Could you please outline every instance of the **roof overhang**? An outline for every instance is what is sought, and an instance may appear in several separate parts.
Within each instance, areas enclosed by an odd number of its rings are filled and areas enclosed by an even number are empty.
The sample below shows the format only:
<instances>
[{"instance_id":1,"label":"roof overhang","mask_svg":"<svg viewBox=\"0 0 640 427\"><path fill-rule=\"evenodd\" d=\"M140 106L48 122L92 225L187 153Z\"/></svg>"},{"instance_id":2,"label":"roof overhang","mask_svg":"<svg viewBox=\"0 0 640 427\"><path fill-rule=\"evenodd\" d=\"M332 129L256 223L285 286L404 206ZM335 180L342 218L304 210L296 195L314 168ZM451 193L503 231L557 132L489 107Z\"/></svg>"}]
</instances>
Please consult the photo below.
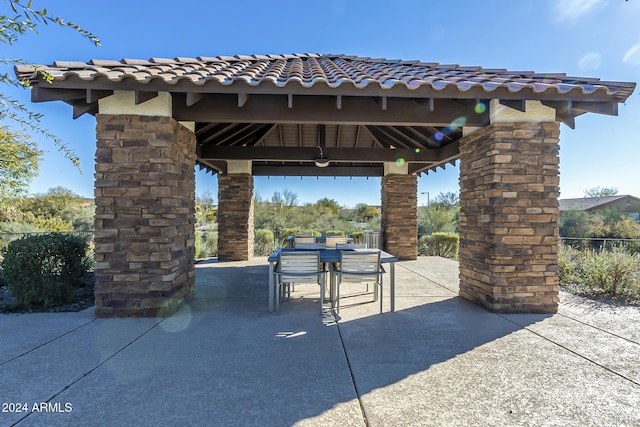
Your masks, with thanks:
<instances>
[{"instance_id":1,"label":"roof overhang","mask_svg":"<svg viewBox=\"0 0 640 427\"><path fill-rule=\"evenodd\" d=\"M619 102L625 102L635 88L635 83L602 81L592 78L569 77L563 74L540 74L528 71L493 70L413 61L399 61L336 55L305 54L198 58L74 62L58 61L52 66L18 66L15 71L19 79L32 82L32 102L63 101L73 106L73 117L99 113L99 100L120 91L134 92L135 104L141 104L165 92L171 93L172 116L177 120L195 122L199 164L212 172L226 172L226 160L252 161L254 175L377 176L383 175L383 164L391 162L407 163L409 173L421 173L454 162L458 155L457 143L465 126L482 127L490 123L490 99L513 109L526 112L526 101L537 101L555 110L555 118L574 128L575 117L587 113L617 115ZM316 167L318 147L328 167ZM48 73L48 80L36 69Z\"/></svg>"}]
</instances>

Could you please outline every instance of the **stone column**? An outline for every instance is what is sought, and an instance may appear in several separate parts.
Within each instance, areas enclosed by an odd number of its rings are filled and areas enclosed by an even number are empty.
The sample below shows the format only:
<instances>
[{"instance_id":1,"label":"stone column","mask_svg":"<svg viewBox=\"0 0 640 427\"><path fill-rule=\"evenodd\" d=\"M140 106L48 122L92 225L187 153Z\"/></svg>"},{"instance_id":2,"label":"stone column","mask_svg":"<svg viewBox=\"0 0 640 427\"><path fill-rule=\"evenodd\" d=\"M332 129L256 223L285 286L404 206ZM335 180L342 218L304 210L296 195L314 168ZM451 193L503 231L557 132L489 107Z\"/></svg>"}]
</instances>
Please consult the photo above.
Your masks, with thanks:
<instances>
[{"instance_id":1,"label":"stone column","mask_svg":"<svg viewBox=\"0 0 640 427\"><path fill-rule=\"evenodd\" d=\"M555 122L496 122L462 139L460 143L461 160L460 173L460 221L459 225L460 243L459 257L460 269L460 296L496 312L519 312L552 313L557 311L559 286L559 268L558 264L559 236L558 228L559 214L558 200L559 190L558 159L559 125Z\"/></svg>"},{"instance_id":2,"label":"stone column","mask_svg":"<svg viewBox=\"0 0 640 427\"><path fill-rule=\"evenodd\" d=\"M218 197L218 256L219 260L234 261L247 260L254 256L254 194L253 177L251 173L251 161L244 164L235 164L239 162L228 162L228 173L218 175L218 184L219 188Z\"/></svg>"},{"instance_id":3,"label":"stone column","mask_svg":"<svg viewBox=\"0 0 640 427\"><path fill-rule=\"evenodd\" d=\"M417 244L417 176L413 174L392 173L401 171L394 165L385 165L385 175L382 179L381 185L382 213L381 223L383 235L384 250L403 260L416 260L418 251Z\"/></svg>"},{"instance_id":4,"label":"stone column","mask_svg":"<svg viewBox=\"0 0 640 427\"><path fill-rule=\"evenodd\" d=\"M131 114L97 114L97 144L95 174L95 201L96 205L95 228L95 275L96 317L164 317L172 314L193 295L195 288L194 242L195 166L196 154L194 133L169 117Z\"/></svg>"}]
</instances>

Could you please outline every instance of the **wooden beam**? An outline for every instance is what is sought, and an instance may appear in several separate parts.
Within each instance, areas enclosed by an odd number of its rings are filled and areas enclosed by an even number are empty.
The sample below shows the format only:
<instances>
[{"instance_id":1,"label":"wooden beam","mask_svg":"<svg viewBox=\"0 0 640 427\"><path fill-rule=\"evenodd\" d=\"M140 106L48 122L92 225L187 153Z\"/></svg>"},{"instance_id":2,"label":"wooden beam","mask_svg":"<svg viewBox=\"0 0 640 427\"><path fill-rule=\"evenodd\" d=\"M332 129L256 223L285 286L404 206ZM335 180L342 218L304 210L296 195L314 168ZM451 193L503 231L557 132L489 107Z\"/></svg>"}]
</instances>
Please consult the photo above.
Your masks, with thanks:
<instances>
[{"instance_id":1,"label":"wooden beam","mask_svg":"<svg viewBox=\"0 0 640 427\"><path fill-rule=\"evenodd\" d=\"M571 103L571 110L575 110L583 112L596 113L605 115L616 116L618 115L618 103L614 102L589 102L575 101Z\"/></svg>"},{"instance_id":2,"label":"wooden beam","mask_svg":"<svg viewBox=\"0 0 640 427\"><path fill-rule=\"evenodd\" d=\"M384 171L383 166L379 165L361 166L329 166L322 168L318 168L312 163L305 165L265 165L253 164L252 173L255 176L303 176L344 177L350 176L365 177L378 177L384 175Z\"/></svg>"},{"instance_id":3,"label":"wooden beam","mask_svg":"<svg viewBox=\"0 0 640 427\"><path fill-rule=\"evenodd\" d=\"M242 108L246 103L249 98L249 95L245 93L238 93L237 97L238 99L237 107Z\"/></svg>"},{"instance_id":4,"label":"wooden beam","mask_svg":"<svg viewBox=\"0 0 640 427\"><path fill-rule=\"evenodd\" d=\"M499 102L500 104L516 110L518 111L525 112L526 110L526 101L524 100L514 100L500 99Z\"/></svg>"},{"instance_id":5,"label":"wooden beam","mask_svg":"<svg viewBox=\"0 0 640 427\"><path fill-rule=\"evenodd\" d=\"M83 115L87 113L94 114L98 113L98 107L97 103L76 102L72 104L72 115L73 119L76 119Z\"/></svg>"},{"instance_id":6,"label":"wooden beam","mask_svg":"<svg viewBox=\"0 0 640 427\"><path fill-rule=\"evenodd\" d=\"M138 105L145 102L158 96L158 92L136 91L135 92L135 105ZM189 120L192 121L194 120Z\"/></svg>"},{"instance_id":7,"label":"wooden beam","mask_svg":"<svg viewBox=\"0 0 640 427\"><path fill-rule=\"evenodd\" d=\"M366 163L393 162L401 158L408 162L431 163L446 163L455 159L459 156L459 145L455 142L438 149L424 149L417 153L411 149L381 149L359 148L326 148L325 157L334 162ZM244 160L293 162L302 161L313 162L318 156L318 147L276 147L254 146L221 146L205 145L200 148L200 158L204 160Z\"/></svg>"},{"instance_id":8,"label":"wooden beam","mask_svg":"<svg viewBox=\"0 0 640 427\"><path fill-rule=\"evenodd\" d=\"M349 124L353 125L368 124L399 126L446 126L461 116L467 117L466 126L483 126L489 123L489 115L488 111L479 114L474 111L475 100L439 100L434 111L429 111L429 107L407 100L393 98L388 100L388 109L383 111L373 99L364 97L350 97L348 102L342 104L342 109L336 109L335 101L328 97L301 96L296 99L295 105L287 105L282 96L252 95L252 102L245 104L242 108L238 107L237 95L226 95L208 96L193 106L187 107L184 99L180 100L174 97L173 108L173 116L177 121L185 120L201 122L308 124Z\"/></svg>"},{"instance_id":9,"label":"wooden beam","mask_svg":"<svg viewBox=\"0 0 640 427\"><path fill-rule=\"evenodd\" d=\"M101 99L105 97L113 95L113 91L107 90L101 90L87 89L86 92L86 103L94 103Z\"/></svg>"},{"instance_id":10,"label":"wooden beam","mask_svg":"<svg viewBox=\"0 0 640 427\"><path fill-rule=\"evenodd\" d=\"M31 91L31 102L42 102L57 101L86 100L86 90L81 89L67 90L59 90L38 86L34 86Z\"/></svg>"},{"instance_id":11,"label":"wooden beam","mask_svg":"<svg viewBox=\"0 0 640 427\"><path fill-rule=\"evenodd\" d=\"M192 92L188 92L186 95L186 105L188 106L192 106L196 104L198 102L203 99L204 95L202 93Z\"/></svg>"}]
</instances>

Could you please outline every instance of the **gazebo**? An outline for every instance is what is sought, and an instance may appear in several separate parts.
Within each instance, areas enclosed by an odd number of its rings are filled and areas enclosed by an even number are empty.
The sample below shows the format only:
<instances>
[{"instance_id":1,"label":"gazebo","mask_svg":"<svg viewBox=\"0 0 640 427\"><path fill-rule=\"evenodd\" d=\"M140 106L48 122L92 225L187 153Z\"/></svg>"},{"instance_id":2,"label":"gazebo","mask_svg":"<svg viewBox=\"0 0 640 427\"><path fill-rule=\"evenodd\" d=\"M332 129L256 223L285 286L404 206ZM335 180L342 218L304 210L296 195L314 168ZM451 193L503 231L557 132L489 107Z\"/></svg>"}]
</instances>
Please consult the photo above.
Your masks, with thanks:
<instances>
[{"instance_id":1,"label":"gazebo","mask_svg":"<svg viewBox=\"0 0 640 427\"><path fill-rule=\"evenodd\" d=\"M195 165L218 174L219 259L244 261L253 255L253 176L284 176L381 176L383 248L401 259L417 258L417 176L460 160L460 295L495 312L556 312L558 300L559 204L558 147L560 122L574 128L575 117L587 113L617 115L618 104L627 101L636 84L545 73L341 55L295 54L105 60L83 62L55 61L53 65L16 66L17 78L32 82L32 102L63 101L71 105L74 119L88 113L97 117L97 140L95 174L95 292L97 317L150 317L170 315L195 293L194 246Z\"/></svg>"}]
</instances>

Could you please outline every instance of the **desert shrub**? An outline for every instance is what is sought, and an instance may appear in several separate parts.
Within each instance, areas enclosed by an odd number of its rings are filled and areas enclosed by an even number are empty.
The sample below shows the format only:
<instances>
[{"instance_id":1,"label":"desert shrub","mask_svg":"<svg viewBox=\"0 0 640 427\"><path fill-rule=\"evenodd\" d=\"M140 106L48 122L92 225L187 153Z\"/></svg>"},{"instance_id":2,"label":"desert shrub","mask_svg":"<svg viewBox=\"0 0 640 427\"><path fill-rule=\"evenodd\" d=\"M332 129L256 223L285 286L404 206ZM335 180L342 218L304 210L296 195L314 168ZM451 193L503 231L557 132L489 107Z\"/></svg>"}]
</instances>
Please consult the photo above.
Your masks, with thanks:
<instances>
[{"instance_id":1,"label":"desert shrub","mask_svg":"<svg viewBox=\"0 0 640 427\"><path fill-rule=\"evenodd\" d=\"M351 233L350 232L350 236L354 241L356 243L363 243L364 241L364 232L362 231L355 231Z\"/></svg>"},{"instance_id":2,"label":"desert shrub","mask_svg":"<svg viewBox=\"0 0 640 427\"><path fill-rule=\"evenodd\" d=\"M4 257L1 264L3 279L7 284L18 306L27 307L37 306L48 307L71 302L75 296L77 289L82 285L87 269L87 243L82 237L66 234L54 233L39 235L35 235L12 241L4 252Z\"/></svg>"},{"instance_id":3,"label":"desert shrub","mask_svg":"<svg viewBox=\"0 0 640 427\"><path fill-rule=\"evenodd\" d=\"M560 270L560 281L562 285L579 285L588 293L594 292L607 294L632 300L640 299L640 254L629 252L620 247L615 247L610 250L597 251L590 249L580 251L573 249L561 249L559 260Z\"/></svg>"},{"instance_id":4,"label":"desert shrub","mask_svg":"<svg viewBox=\"0 0 640 427\"><path fill-rule=\"evenodd\" d=\"M559 258L559 277L560 283L564 283L583 284L582 278L578 271L579 259L581 255L580 251L568 245L563 245L560 247Z\"/></svg>"},{"instance_id":5,"label":"desert shrub","mask_svg":"<svg viewBox=\"0 0 640 427\"><path fill-rule=\"evenodd\" d=\"M195 258L201 258L216 257L218 254L218 231L205 231L203 232L196 232L195 237Z\"/></svg>"},{"instance_id":6,"label":"desert shrub","mask_svg":"<svg viewBox=\"0 0 640 427\"><path fill-rule=\"evenodd\" d=\"M419 255L434 256L440 256L442 257L456 259L458 255L459 243L459 236L454 233L437 232L420 238L418 244L418 249Z\"/></svg>"},{"instance_id":7,"label":"desert shrub","mask_svg":"<svg viewBox=\"0 0 640 427\"><path fill-rule=\"evenodd\" d=\"M267 229L259 229L255 231L254 246L254 254L257 256L266 256L270 255L273 251L275 242L274 235L272 231Z\"/></svg>"}]
</instances>

